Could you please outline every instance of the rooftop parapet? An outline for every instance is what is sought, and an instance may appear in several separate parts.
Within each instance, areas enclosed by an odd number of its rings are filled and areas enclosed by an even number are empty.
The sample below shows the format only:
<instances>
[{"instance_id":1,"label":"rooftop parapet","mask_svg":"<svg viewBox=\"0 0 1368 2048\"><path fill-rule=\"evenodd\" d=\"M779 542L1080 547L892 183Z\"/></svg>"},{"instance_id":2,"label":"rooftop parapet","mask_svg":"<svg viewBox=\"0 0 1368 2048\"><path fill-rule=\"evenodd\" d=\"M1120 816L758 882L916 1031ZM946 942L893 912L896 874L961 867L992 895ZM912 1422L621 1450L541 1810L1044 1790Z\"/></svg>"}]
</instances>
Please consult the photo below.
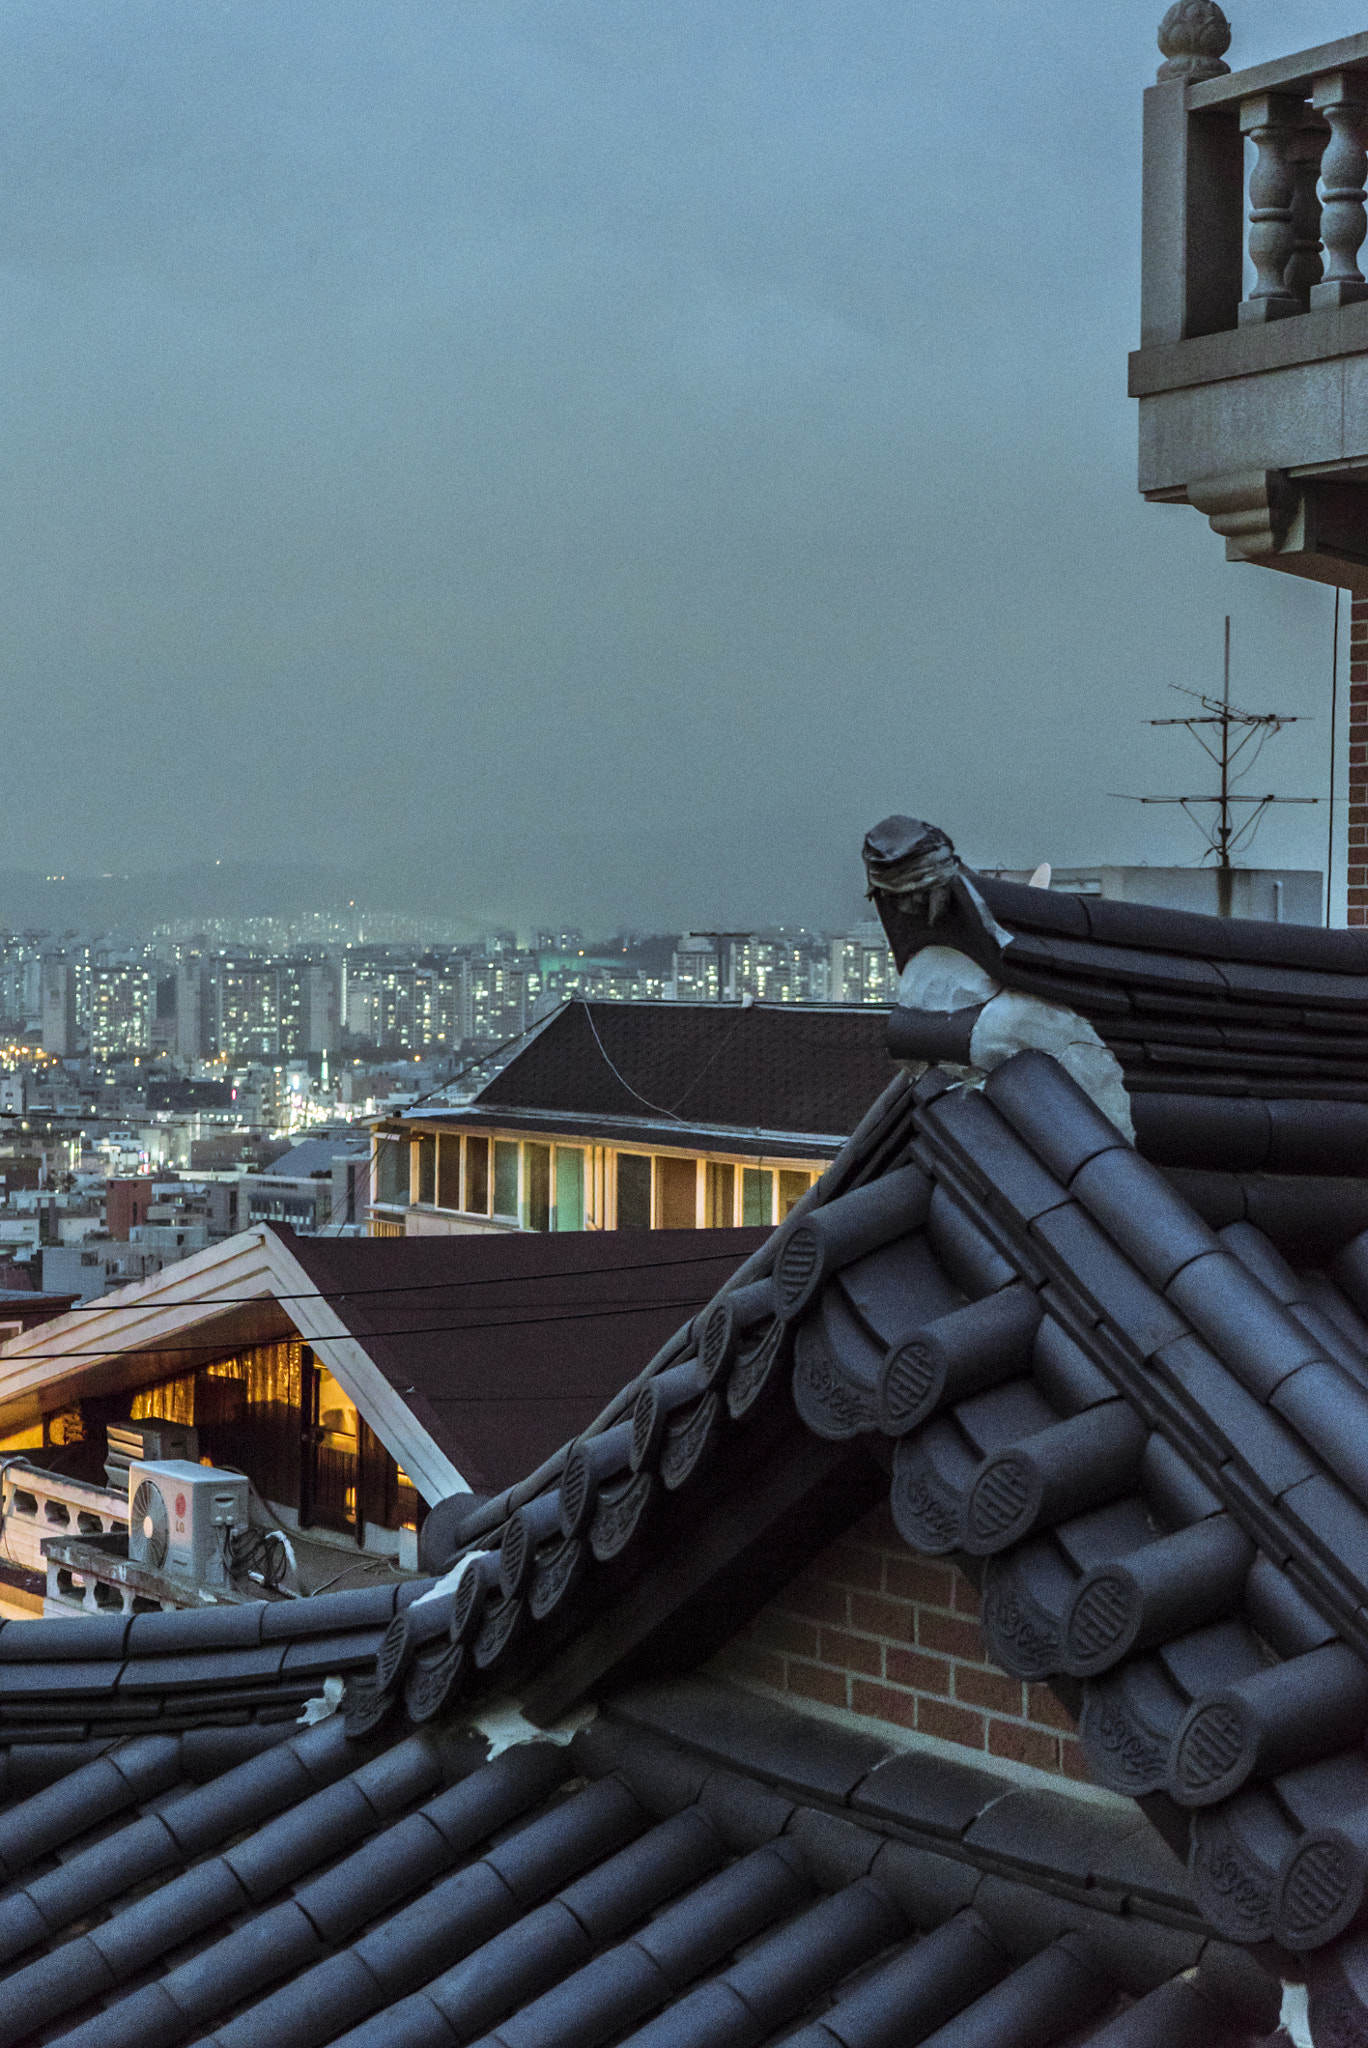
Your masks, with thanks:
<instances>
[{"instance_id":1,"label":"rooftop parapet","mask_svg":"<svg viewBox=\"0 0 1368 2048\"><path fill-rule=\"evenodd\" d=\"M1178 0L1161 24L1159 81L1145 93L1142 342L1130 360L1130 391L1140 402L1140 489L1150 501L1195 505L1227 543L1227 559L1250 561L1368 594L1368 287L1358 257L1368 232L1368 32L1239 72L1225 65L1231 30L1216 0Z\"/></svg>"}]
</instances>

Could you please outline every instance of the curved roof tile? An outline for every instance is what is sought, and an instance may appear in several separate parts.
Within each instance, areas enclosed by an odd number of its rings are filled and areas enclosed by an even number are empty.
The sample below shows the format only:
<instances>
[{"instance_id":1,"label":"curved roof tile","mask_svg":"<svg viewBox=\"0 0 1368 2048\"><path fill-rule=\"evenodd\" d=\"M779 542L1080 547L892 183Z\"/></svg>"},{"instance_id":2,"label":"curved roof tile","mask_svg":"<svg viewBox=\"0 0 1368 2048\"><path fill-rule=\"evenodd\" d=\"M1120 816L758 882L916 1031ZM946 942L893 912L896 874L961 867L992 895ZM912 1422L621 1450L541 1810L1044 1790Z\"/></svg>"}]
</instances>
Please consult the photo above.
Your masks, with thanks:
<instances>
[{"instance_id":1,"label":"curved roof tile","mask_svg":"<svg viewBox=\"0 0 1368 2048\"><path fill-rule=\"evenodd\" d=\"M1166 1173L1132 1149L1045 1054L1024 1053L972 1091L934 1073L887 1087L817 1188L586 1437L452 1530L460 1578L332 1600L321 1636L304 1606L88 1626L9 1624L0 1631L0 1713L11 1800L0 1834L11 1889L0 1902L0 2045L40 2026L70 2043L392 2041L760 2042L797 2025L806 2048L875 2040L888 2017L934 2041L1130 2043L1262 2039L1277 2025L1277 1967L1311 1976L1313 2025L1358 1996L1358 1926L1368 1898L1368 1247L1360 1218L1306 1187L1282 1207L1241 1170ZM1073 1712L1096 1779L1144 1801L1144 1812L1018 1788L966 1764L959 1771L677 1673L698 1662L827 1538L882 1495L911 1548L962 1558L983 1583L986 1638L1003 1669L1050 1682ZM294 1722L324 1667L347 1678L346 1711L309 1730ZM489 1760L474 1724L513 1697L526 1740ZM567 1747L533 1734L586 1701L600 1713ZM231 1714L206 1783L195 1786L190 1744Z\"/></svg>"}]
</instances>

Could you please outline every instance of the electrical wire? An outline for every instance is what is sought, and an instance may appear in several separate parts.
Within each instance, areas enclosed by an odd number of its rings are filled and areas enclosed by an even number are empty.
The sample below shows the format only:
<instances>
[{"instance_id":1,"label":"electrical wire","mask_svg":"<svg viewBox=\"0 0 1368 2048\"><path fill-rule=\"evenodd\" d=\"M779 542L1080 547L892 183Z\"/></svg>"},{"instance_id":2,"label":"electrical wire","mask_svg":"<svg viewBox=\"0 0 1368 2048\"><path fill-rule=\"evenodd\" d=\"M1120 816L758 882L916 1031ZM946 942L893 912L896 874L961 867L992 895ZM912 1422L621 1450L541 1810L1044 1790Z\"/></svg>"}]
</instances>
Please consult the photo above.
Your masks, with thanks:
<instances>
[{"instance_id":1,"label":"electrical wire","mask_svg":"<svg viewBox=\"0 0 1368 2048\"><path fill-rule=\"evenodd\" d=\"M607 1054L594 1021L590 1002L584 1001L585 1014L600 1055L615 1077L626 1090L645 1106L677 1123L684 1124L688 1120L676 1114L678 1106L692 1093L735 1035L749 1011L745 1008L740 1009L730 1029L677 1098L675 1109L652 1102L632 1086Z\"/></svg>"},{"instance_id":2,"label":"electrical wire","mask_svg":"<svg viewBox=\"0 0 1368 2048\"><path fill-rule=\"evenodd\" d=\"M278 1587L291 1560L280 1531L273 1529L264 1531L249 1525L245 1530L229 1530L225 1524L222 1530L225 1574L231 1582L249 1576L272 1592Z\"/></svg>"},{"instance_id":3,"label":"electrical wire","mask_svg":"<svg viewBox=\"0 0 1368 2048\"><path fill-rule=\"evenodd\" d=\"M646 1107L679 1123L686 1120L677 1116L675 1112L651 1101L634 1088L625 1078L606 1052L594 1021L590 1004L584 1005L586 1018L602 1059L617 1080L632 1096Z\"/></svg>"},{"instance_id":4,"label":"electrical wire","mask_svg":"<svg viewBox=\"0 0 1368 2048\"><path fill-rule=\"evenodd\" d=\"M628 1304L569 1309L534 1314L465 1322L445 1322L408 1328L368 1329L339 1333L363 1343L379 1338L387 1339L433 1335L458 1335L495 1329L537 1327L548 1324L636 1315L677 1308L694 1309L702 1305L697 1294L678 1299L656 1299ZM57 1362L76 1364L123 1354L106 1345L60 1352L25 1352L4 1355L4 1363ZM153 1341L143 1348L159 1357L181 1353L216 1356L222 1355L218 1348L205 1340L193 1343L161 1343Z\"/></svg>"},{"instance_id":5,"label":"electrical wire","mask_svg":"<svg viewBox=\"0 0 1368 2048\"><path fill-rule=\"evenodd\" d=\"M352 1301L379 1295L427 1293L473 1287L492 1287L505 1284L501 1279L474 1276L385 1286L317 1289L307 1292L242 1296L186 1297L160 1304L145 1302L118 1303L102 1297L76 1305L67 1313L98 1311L108 1314L147 1314L158 1308L248 1306L301 1301ZM624 1261L611 1266L588 1268L573 1266L525 1276L524 1284L537 1284L544 1280L582 1277L591 1272L616 1273L674 1268L712 1262L726 1255L714 1250L682 1257ZM626 1238L637 1234L622 1232Z\"/></svg>"},{"instance_id":6,"label":"electrical wire","mask_svg":"<svg viewBox=\"0 0 1368 2048\"><path fill-rule=\"evenodd\" d=\"M676 1109L697 1088L704 1076L721 1055L741 1027L747 1016L753 1013L753 1006L742 1005L730 1030L722 1039L712 1053L676 1100Z\"/></svg>"},{"instance_id":7,"label":"electrical wire","mask_svg":"<svg viewBox=\"0 0 1368 2048\"><path fill-rule=\"evenodd\" d=\"M317 1289L307 1293L182 1298L162 1308L250 1306L301 1301L350 1302L374 1295L407 1294L500 1284L485 1278L475 1277L367 1288ZM547 1322L586 1319L601 1315L640 1314L656 1308L693 1307L694 1299L617 1305L611 1298L589 1309L573 1313L545 1312L534 1317L506 1318L483 1322L433 1325L415 1330L370 1330L356 1334L371 1337L410 1336L529 1326ZM468 1062L436 1088L405 1107L404 1116L447 1092L463 1075L491 1061L529 1035L526 1028L483 1055ZM113 1303L99 1297L72 1306L74 1312L146 1316L157 1311L149 1302ZM682 1123L674 1111L651 1102L627 1082L607 1054L594 1021L590 1004L584 1003L585 1015L601 1056L620 1083L648 1108ZM711 1251L681 1258L627 1261L606 1270L621 1272L662 1269L705 1263L719 1256ZM49 1353L26 1350L12 1354L29 1362L51 1362L106 1356L110 1347L100 1346L97 1351ZM745 1015L744 1011L677 1100L685 1100L731 1040ZM202 1343L148 1345L158 1353L204 1352L207 1347ZM582 1276L584 1268L566 1268L530 1277L535 1281ZM374 1147L364 1160L367 1184L373 1179L378 1154ZM353 1183L352 1201L359 1199ZM3 1534L3 1519L0 1515L0 1539Z\"/></svg>"}]
</instances>

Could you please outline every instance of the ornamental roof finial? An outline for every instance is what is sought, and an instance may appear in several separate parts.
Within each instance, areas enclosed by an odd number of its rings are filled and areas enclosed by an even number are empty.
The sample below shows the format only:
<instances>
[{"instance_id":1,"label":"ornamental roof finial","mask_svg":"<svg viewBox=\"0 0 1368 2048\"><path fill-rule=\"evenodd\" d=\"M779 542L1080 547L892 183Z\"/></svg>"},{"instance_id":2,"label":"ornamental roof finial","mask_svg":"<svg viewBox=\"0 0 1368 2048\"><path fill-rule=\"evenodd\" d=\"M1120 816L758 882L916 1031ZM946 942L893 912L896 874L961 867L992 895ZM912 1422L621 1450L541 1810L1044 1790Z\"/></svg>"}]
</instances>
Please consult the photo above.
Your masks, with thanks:
<instances>
[{"instance_id":1,"label":"ornamental roof finial","mask_svg":"<svg viewBox=\"0 0 1368 2048\"><path fill-rule=\"evenodd\" d=\"M1227 74L1231 68L1222 59L1231 42L1230 25L1216 0L1176 0L1164 17L1158 33L1158 45L1166 60L1157 73L1159 81L1176 78L1195 82Z\"/></svg>"}]
</instances>

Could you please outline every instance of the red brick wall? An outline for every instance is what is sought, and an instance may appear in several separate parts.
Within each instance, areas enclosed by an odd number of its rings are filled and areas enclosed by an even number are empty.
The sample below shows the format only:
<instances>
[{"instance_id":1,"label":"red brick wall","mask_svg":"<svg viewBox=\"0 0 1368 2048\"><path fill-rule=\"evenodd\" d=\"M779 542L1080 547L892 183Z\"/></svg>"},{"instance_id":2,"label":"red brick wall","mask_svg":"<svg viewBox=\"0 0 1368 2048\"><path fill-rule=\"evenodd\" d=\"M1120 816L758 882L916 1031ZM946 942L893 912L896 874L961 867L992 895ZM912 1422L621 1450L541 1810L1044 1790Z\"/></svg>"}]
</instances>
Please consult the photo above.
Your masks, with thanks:
<instances>
[{"instance_id":1,"label":"red brick wall","mask_svg":"<svg viewBox=\"0 0 1368 2048\"><path fill-rule=\"evenodd\" d=\"M129 1240L131 1228L144 1224L152 1199L153 1182L149 1176L130 1178L113 1178L106 1181L106 1226L112 1238L125 1242Z\"/></svg>"},{"instance_id":2,"label":"red brick wall","mask_svg":"<svg viewBox=\"0 0 1368 2048\"><path fill-rule=\"evenodd\" d=\"M823 1554L723 1649L716 1668L770 1687L1005 1758L1076 1778L1088 1777L1070 1719L1046 1687L1010 1677L989 1662L977 1619L978 1597L972 1584L951 1565L917 1558L899 1538L886 1508L879 1509Z\"/></svg>"},{"instance_id":3,"label":"red brick wall","mask_svg":"<svg viewBox=\"0 0 1368 2048\"><path fill-rule=\"evenodd\" d=\"M1351 604L1350 691L1348 775L1347 921L1350 926L1368 925L1368 599L1354 598Z\"/></svg>"}]
</instances>

